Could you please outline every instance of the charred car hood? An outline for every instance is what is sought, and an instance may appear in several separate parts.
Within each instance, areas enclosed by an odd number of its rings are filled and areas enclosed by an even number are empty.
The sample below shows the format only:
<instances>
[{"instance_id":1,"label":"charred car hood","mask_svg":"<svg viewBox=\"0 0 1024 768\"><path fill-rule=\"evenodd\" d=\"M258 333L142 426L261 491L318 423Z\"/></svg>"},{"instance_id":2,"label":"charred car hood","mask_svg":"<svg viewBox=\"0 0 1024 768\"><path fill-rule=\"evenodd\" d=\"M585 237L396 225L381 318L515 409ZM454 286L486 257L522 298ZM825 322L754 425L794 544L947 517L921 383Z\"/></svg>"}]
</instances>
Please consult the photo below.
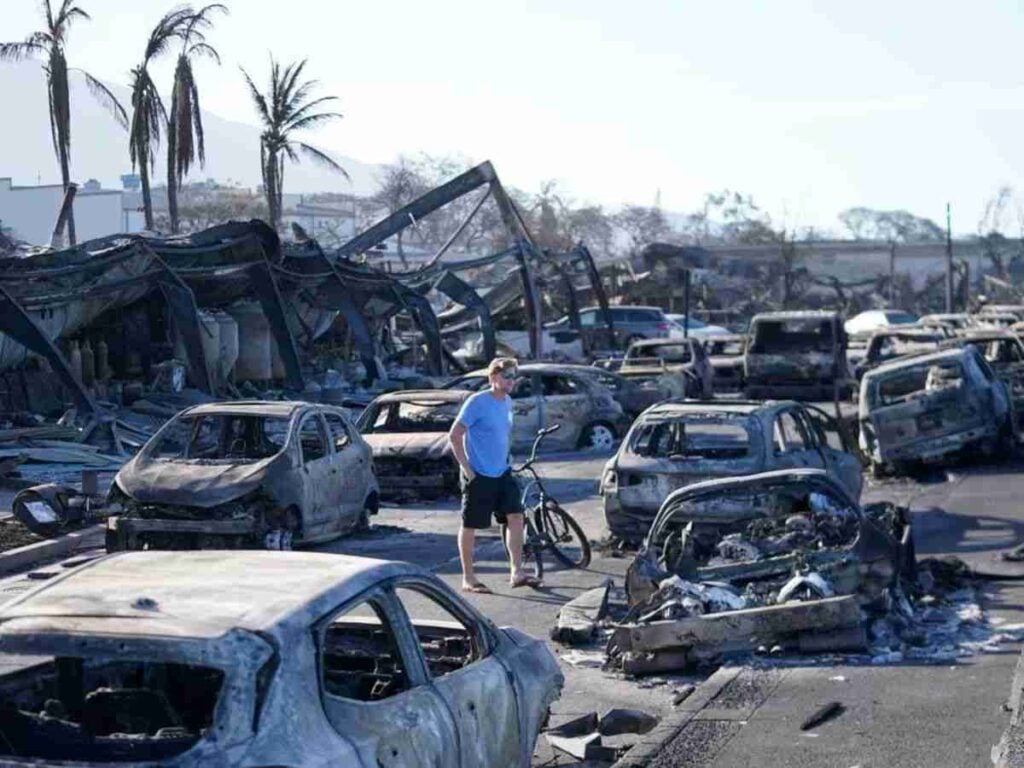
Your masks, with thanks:
<instances>
[{"instance_id":1,"label":"charred car hood","mask_svg":"<svg viewBox=\"0 0 1024 768\"><path fill-rule=\"evenodd\" d=\"M363 435L364 439L371 449L374 458L405 457L427 459L438 459L452 454L447 432L424 432L422 433L385 433L377 434L371 433Z\"/></svg>"},{"instance_id":2,"label":"charred car hood","mask_svg":"<svg viewBox=\"0 0 1024 768\"><path fill-rule=\"evenodd\" d=\"M209 463L192 460L153 459L139 455L124 466L114 480L125 493L141 503L211 508L231 501L254 491L265 481L272 465L290 463L287 455L280 453L274 457L246 463Z\"/></svg>"}]
</instances>

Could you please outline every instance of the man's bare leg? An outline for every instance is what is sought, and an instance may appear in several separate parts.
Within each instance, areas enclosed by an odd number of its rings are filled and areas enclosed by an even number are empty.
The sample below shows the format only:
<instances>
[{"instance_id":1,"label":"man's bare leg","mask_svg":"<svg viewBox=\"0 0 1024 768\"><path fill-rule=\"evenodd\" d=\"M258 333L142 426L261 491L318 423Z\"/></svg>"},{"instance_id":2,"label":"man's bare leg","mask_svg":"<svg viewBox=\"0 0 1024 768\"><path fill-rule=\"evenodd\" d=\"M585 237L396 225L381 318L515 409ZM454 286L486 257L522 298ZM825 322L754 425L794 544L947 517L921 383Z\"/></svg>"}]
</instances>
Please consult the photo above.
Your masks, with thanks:
<instances>
[{"instance_id":1,"label":"man's bare leg","mask_svg":"<svg viewBox=\"0 0 1024 768\"><path fill-rule=\"evenodd\" d=\"M510 562L510 581L514 583L525 575L522 570L522 555L524 536L524 519L523 514L509 514L507 517L505 543Z\"/></svg>"},{"instance_id":2,"label":"man's bare leg","mask_svg":"<svg viewBox=\"0 0 1024 768\"><path fill-rule=\"evenodd\" d=\"M460 527L458 542L459 555L463 573L462 589L470 589L475 587L480 584L475 575L473 558L474 560L475 528Z\"/></svg>"}]
</instances>

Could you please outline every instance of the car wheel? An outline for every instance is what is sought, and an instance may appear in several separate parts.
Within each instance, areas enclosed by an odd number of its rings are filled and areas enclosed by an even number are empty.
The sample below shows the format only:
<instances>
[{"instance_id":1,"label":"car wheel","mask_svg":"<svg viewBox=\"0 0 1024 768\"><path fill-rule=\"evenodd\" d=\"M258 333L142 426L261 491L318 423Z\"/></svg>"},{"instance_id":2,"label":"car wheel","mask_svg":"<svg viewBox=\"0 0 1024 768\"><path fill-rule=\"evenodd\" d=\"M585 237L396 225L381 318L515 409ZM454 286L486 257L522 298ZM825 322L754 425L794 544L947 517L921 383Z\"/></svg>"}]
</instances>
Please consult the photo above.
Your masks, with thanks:
<instances>
[{"instance_id":1,"label":"car wheel","mask_svg":"<svg viewBox=\"0 0 1024 768\"><path fill-rule=\"evenodd\" d=\"M616 441L616 435L614 429L605 423L596 422L587 426L582 432L579 441L579 447L586 450L605 451L609 451L613 449Z\"/></svg>"},{"instance_id":2,"label":"car wheel","mask_svg":"<svg viewBox=\"0 0 1024 768\"><path fill-rule=\"evenodd\" d=\"M359 517L353 530L356 532L361 532L369 530L370 526L370 516L377 514L379 503L376 494L371 494L365 501L360 513Z\"/></svg>"}]
</instances>

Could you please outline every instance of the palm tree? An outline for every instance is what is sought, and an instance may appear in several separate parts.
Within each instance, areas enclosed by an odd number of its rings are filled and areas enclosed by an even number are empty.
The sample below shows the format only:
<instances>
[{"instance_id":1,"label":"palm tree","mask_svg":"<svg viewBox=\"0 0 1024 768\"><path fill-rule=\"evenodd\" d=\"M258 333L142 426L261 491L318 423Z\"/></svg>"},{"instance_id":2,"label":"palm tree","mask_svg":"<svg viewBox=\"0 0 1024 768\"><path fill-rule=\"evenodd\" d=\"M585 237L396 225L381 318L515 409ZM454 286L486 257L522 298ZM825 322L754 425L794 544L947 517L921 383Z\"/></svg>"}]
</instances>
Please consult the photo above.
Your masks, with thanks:
<instances>
[{"instance_id":1,"label":"palm tree","mask_svg":"<svg viewBox=\"0 0 1024 768\"><path fill-rule=\"evenodd\" d=\"M184 27L192 16L192 9L185 7L171 10L160 20L149 36L141 63L131 70L131 93L132 115L130 128L129 153L133 168L138 167L141 183L146 230L152 230L154 226L149 174L154 165L162 128L167 122L167 114L155 84L147 68L152 60L166 52L172 41L180 38Z\"/></svg>"},{"instance_id":2,"label":"palm tree","mask_svg":"<svg viewBox=\"0 0 1024 768\"><path fill-rule=\"evenodd\" d=\"M85 71L68 67L65 52L65 45L71 25L77 19L89 20L91 17L71 0L62 0L55 14L49 0L42 1L46 30L34 32L22 42L0 43L0 61L18 61L38 55L46 58L44 66L46 74L52 140L60 167L63 186L66 192L70 184L70 101L68 85L68 73L74 71L83 75L90 90L112 113L121 126L127 128L127 118L124 110L111 92L98 80ZM73 213L69 212L67 223L70 245L76 245L76 237Z\"/></svg>"},{"instance_id":3,"label":"palm tree","mask_svg":"<svg viewBox=\"0 0 1024 768\"><path fill-rule=\"evenodd\" d=\"M209 15L216 11L228 12L223 4L209 4L193 14L181 31L182 47L176 64L167 132L167 182L168 208L171 230L176 233L179 227L177 200L177 193L183 179L198 156L200 166L205 163L204 136L198 90L192 67L193 58L205 55L220 63L220 59L216 50L206 42L204 31L212 26Z\"/></svg>"},{"instance_id":4,"label":"palm tree","mask_svg":"<svg viewBox=\"0 0 1024 768\"><path fill-rule=\"evenodd\" d=\"M297 163L299 151L314 161L349 178L347 172L335 161L322 151L292 137L295 132L341 118L341 114L334 112L317 112L316 108L327 102L337 100L333 95L311 99L310 94L320 84L315 80L299 80L307 61L294 62L283 69L271 56L271 74L268 91L265 95L260 92L246 71L242 70L263 127L261 138L261 169L271 226L277 231L281 225L284 166L284 158Z\"/></svg>"}]
</instances>

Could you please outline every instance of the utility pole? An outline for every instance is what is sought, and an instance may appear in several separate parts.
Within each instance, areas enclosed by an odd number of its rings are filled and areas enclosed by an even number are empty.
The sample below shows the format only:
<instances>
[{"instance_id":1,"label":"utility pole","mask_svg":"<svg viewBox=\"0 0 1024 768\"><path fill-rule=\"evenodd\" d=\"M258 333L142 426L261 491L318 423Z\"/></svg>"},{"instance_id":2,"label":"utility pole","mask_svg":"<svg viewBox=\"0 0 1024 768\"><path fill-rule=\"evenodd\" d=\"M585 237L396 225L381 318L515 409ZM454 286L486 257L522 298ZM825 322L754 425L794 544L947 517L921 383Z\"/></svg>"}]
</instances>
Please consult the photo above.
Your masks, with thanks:
<instances>
[{"instance_id":1,"label":"utility pole","mask_svg":"<svg viewBox=\"0 0 1024 768\"><path fill-rule=\"evenodd\" d=\"M950 314L954 311L953 306L953 250L951 232L951 204L947 202L946 210L947 216L946 270L945 311Z\"/></svg>"},{"instance_id":2,"label":"utility pole","mask_svg":"<svg viewBox=\"0 0 1024 768\"><path fill-rule=\"evenodd\" d=\"M889 290L888 303L891 308L895 308L895 279L896 247L897 247L895 239L890 240L889 267Z\"/></svg>"}]
</instances>

